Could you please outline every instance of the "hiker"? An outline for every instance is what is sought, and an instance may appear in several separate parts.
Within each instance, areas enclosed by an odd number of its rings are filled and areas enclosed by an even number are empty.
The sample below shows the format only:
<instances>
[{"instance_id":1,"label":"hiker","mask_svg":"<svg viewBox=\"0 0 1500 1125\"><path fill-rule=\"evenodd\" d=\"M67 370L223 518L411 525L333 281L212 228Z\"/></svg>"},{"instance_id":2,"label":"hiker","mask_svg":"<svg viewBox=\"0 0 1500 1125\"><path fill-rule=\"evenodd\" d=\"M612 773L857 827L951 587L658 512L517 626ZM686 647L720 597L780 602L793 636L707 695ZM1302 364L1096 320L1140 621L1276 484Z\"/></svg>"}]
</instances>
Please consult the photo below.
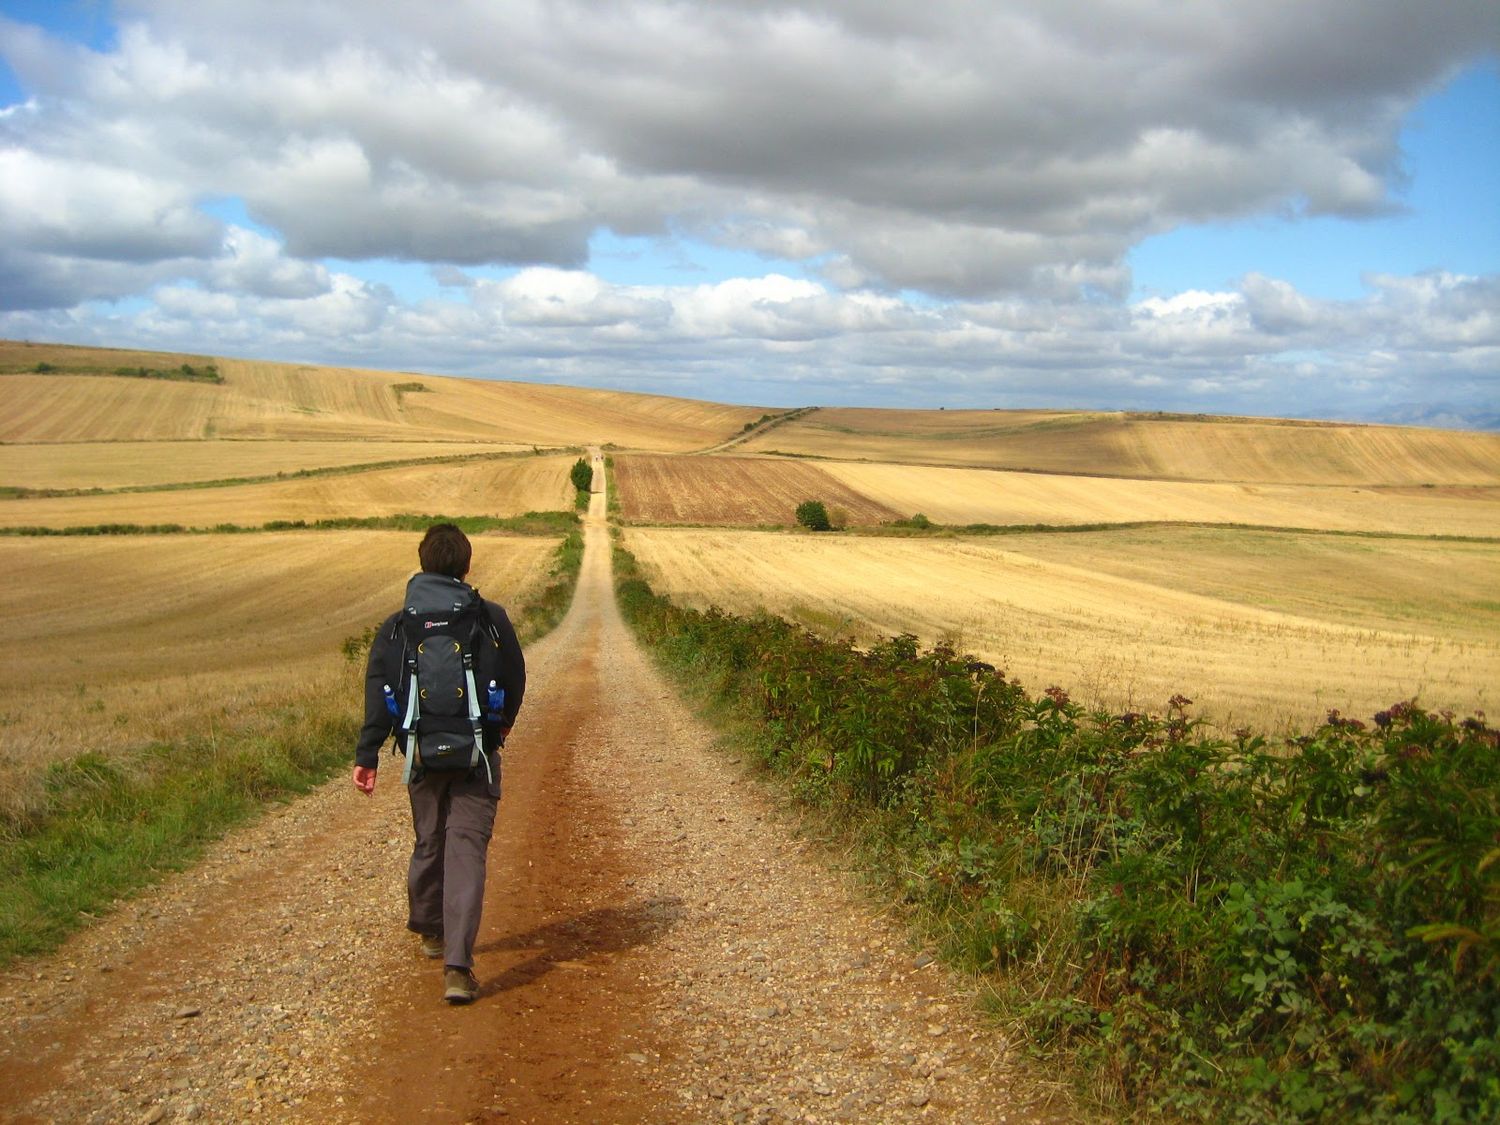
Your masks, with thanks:
<instances>
[{"instance_id":1,"label":"hiker","mask_svg":"<svg viewBox=\"0 0 1500 1125\"><path fill-rule=\"evenodd\" d=\"M444 1000L461 1005L476 1000L480 989L473 972L473 952L483 904L487 850L501 792L501 749L521 707L526 683L524 656L503 607L485 600L465 582L473 548L461 528L445 522L429 527L418 549L421 571L409 579L405 606L385 620L373 640L367 662L364 721L355 751L354 786L367 795L374 792L381 745L394 733L398 752L403 753L415 836L408 874L409 929L419 935L422 953L444 962Z\"/></svg>"}]
</instances>

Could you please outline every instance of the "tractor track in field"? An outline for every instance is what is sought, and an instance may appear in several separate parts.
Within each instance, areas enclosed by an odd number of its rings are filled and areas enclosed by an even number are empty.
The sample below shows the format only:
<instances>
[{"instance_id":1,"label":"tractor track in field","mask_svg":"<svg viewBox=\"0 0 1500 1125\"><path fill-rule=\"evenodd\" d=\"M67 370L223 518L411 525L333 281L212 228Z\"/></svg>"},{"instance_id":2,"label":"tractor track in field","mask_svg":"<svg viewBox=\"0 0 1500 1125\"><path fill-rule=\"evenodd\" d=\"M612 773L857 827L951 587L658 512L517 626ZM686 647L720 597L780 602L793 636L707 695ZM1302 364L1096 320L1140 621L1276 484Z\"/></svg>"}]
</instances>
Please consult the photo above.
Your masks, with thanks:
<instances>
[{"instance_id":1,"label":"tractor track in field","mask_svg":"<svg viewBox=\"0 0 1500 1125\"><path fill-rule=\"evenodd\" d=\"M977 1015L965 986L911 944L899 921L872 904L733 756L724 754L648 661L622 623L612 597L603 494L596 494L587 524L587 551L574 605L563 625L527 652L531 689L507 754L476 965L482 997L466 1008L441 1003L441 972L404 929L404 879L411 829L398 769L384 767L373 799L358 795L344 775L217 843L203 861L93 924L52 955L19 964L0 977L0 1120L15 1122L304 1121L335 1122L1070 1121L1067 1098L1026 1072L995 1027Z\"/></svg>"}]
</instances>

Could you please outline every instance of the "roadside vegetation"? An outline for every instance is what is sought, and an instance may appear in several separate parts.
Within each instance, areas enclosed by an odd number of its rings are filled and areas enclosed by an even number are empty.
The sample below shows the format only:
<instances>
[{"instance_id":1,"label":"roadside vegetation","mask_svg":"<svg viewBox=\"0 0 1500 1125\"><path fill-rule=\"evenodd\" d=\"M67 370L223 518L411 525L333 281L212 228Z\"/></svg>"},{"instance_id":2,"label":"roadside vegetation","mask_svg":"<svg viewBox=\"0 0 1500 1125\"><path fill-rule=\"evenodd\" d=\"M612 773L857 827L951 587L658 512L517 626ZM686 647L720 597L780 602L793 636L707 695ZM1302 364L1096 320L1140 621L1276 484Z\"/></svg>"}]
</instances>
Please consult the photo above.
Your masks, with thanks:
<instances>
[{"instance_id":1,"label":"roadside vegetation","mask_svg":"<svg viewBox=\"0 0 1500 1125\"><path fill-rule=\"evenodd\" d=\"M1000 1017L1037 1052L1067 1061L1110 1113L1205 1120L1295 1121L1316 1118L1401 1122L1495 1120L1500 1105L1500 735L1483 722L1396 703L1367 724L1332 713L1318 729L1275 742L1248 730L1210 738L1177 696L1163 714L1086 712L1059 687L1031 695L988 665L902 635L865 649L817 637L779 618L686 609L655 595L623 550L615 558L621 606L640 637L673 672L744 726L766 766L862 845L868 863L953 963L979 975Z\"/></svg>"}]
</instances>

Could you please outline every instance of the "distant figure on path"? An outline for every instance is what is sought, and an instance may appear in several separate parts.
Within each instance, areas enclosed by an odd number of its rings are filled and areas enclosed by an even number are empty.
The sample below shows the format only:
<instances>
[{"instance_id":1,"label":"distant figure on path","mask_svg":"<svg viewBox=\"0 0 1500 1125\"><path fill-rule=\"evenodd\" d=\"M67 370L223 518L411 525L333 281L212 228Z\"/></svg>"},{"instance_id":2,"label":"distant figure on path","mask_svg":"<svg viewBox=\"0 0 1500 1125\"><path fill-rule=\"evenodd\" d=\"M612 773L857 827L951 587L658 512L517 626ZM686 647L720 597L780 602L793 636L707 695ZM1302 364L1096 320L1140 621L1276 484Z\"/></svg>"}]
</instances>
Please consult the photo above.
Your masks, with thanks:
<instances>
[{"instance_id":1,"label":"distant figure on path","mask_svg":"<svg viewBox=\"0 0 1500 1125\"><path fill-rule=\"evenodd\" d=\"M466 581L473 551L468 539L459 527L447 522L429 527L418 549L421 571L408 582L405 606L385 620L373 640L367 662L364 721L355 750L354 785L367 796L374 791L381 747L392 734L403 755L415 835L408 875L409 929L419 935L422 953L445 964L443 998L451 1004L467 1004L479 996L479 984L471 969L484 896L487 850L501 793L501 748L520 710L526 685L525 658L503 607L485 600Z\"/></svg>"}]
</instances>

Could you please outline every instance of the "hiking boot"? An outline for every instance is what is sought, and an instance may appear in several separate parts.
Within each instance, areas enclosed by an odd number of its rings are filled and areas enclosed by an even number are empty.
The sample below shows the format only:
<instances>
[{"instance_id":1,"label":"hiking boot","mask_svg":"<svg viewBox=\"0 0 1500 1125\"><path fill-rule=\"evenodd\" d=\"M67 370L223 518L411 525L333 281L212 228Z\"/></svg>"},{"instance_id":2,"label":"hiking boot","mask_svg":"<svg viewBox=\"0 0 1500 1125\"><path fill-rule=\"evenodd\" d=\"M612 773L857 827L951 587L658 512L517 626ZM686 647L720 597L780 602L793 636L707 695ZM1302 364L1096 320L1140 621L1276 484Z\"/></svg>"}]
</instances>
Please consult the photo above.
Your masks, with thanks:
<instances>
[{"instance_id":1,"label":"hiking boot","mask_svg":"<svg viewBox=\"0 0 1500 1125\"><path fill-rule=\"evenodd\" d=\"M440 934L420 934L421 951L428 959L437 959L443 956L445 951L444 937Z\"/></svg>"},{"instance_id":2,"label":"hiking boot","mask_svg":"<svg viewBox=\"0 0 1500 1125\"><path fill-rule=\"evenodd\" d=\"M480 989L479 982L470 970L450 967L445 970L444 985L444 1000L451 1004L468 1004L478 997Z\"/></svg>"}]
</instances>

